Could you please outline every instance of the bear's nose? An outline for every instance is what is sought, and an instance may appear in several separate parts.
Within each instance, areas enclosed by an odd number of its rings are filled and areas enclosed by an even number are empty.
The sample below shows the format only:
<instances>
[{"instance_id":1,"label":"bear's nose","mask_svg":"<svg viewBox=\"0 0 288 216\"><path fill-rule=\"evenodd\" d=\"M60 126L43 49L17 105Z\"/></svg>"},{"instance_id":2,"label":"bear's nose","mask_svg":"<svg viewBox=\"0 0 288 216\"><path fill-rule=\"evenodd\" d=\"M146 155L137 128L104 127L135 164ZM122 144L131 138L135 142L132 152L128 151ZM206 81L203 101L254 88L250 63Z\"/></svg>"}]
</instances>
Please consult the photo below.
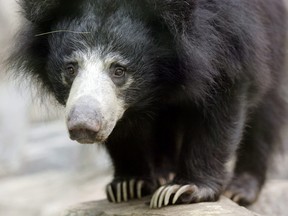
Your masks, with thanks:
<instances>
[{"instance_id":1,"label":"bear's nose","mask_svg":"<svg viewBox=\"0 0 288 216\"><path fill-rule=\"evenodd\" d=\"M98 113L97 106L95 106L95 103L82 103L79 100L75 106L71 108L71 110L68 115L67 120L67 125L71 139L74 140L78 141L80 143L87 144L91 144L96 142L97 135L101 128L101 118L99 114Z\"/></svg>"}]
</instances>

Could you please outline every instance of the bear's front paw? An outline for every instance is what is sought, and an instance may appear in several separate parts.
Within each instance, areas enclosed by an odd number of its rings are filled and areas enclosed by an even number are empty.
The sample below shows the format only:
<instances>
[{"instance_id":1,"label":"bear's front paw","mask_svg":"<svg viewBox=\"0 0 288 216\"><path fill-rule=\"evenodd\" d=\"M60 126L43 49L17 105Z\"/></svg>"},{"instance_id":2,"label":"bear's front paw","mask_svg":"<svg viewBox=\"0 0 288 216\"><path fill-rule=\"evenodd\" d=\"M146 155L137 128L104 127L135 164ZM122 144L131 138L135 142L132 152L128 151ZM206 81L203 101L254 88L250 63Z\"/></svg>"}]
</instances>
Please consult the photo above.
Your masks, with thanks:
<instances>
[{"instance_id":1,"label":"bear's front paw","mask_svg":"<svg viewBox=\"0 0 288 216\"><path fill-rule=\"evenodd\" d=\"M219 198L219 194L214 191L213 189L206 187L199 187L193 184L182 185L176 184L170 184L172 185L168 185L160 187L154 194L151 200L150 205L151 208L160 208L163 206L179 204L183 204L194 203L200 202L215 201Z\"/></svg>"},{"instance_id":2,"label":"bear's front paw","mask_svg":"<svg viewBox=\"0 0 288 216\"><path fill-rule=\"evenodd\" d=\"M145 196L152 194L152 192L156 190L156 185L151 182L147 180L137 179L138 180L134 179L122 180L116 179L111 182L111 183L107 185L106 190L107 197L110 202L116 203L127 202L128 200L135 199L140 199Z\"/></svg>"},{"instance_id":3,"label":"bear's front paw","mask_svg":"<svg viewBox=\"0 0 288 216\"><path fill-rule=\"evenodd\" d=\"M247 206L255 202L259 194L260 190L260 184L258 179L252 175L251 175L247 173L243 173L234 177L233 179L226 189L224 195L240 205L245 206Z\"/></svg>"}]
</instances>

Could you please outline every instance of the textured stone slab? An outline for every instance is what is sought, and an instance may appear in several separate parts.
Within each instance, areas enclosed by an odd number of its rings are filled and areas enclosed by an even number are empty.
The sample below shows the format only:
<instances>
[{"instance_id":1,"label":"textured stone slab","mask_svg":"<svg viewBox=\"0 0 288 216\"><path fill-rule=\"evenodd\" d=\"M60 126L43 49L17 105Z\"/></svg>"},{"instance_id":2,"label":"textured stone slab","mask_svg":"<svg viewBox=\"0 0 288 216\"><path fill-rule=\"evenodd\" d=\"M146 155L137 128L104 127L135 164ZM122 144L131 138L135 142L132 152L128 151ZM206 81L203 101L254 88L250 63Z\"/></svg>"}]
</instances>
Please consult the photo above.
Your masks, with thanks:
<instances>
[{"instance_id":1,"label":"textured stone slab","mask_svg":"<svg viewBox=\"0 0 288 216\"><path fill-rule=\"evenodd\" d=\"M245 208L239 206L234 203L226 198L222 197L219 202L211 203L205 203L186 205L182 205L167 207L159 209L150 209L147 204L148 200L146 201L136 201L120 204L112 204L105 201L99 201L83 203L69 209L62 213L61 216L149 216L177 216L218 216L260 216L250 211Z\"/></svg>"}]
</instances>

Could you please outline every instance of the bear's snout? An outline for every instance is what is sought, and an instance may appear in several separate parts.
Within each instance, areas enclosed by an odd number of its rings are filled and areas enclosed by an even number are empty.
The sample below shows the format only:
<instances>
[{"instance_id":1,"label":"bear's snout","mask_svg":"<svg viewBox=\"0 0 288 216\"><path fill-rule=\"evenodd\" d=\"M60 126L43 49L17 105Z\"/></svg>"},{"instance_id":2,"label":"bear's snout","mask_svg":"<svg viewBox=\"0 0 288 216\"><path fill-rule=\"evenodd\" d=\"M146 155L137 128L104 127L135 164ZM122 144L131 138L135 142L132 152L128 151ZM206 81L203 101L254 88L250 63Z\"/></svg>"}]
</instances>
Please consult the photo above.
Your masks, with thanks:
<instances>
[{"instance_id":1,"label":"bear's snout","mask_svg":"<svg viewBox=\"0 0 288 216\"><path fill-rule=\"evenodd\" d=\"M93 100L89 100L89 104L86 97L82 99L79 99L75 105L73 106L68 114L67 119L67 125L70 136L71 139L83 144L90 144L94 143L98 140L97 137L99 130L100 132L101 126L101 115L99 114L99 110L97 105L97 101Z\"/></svg>"}]
</instances>

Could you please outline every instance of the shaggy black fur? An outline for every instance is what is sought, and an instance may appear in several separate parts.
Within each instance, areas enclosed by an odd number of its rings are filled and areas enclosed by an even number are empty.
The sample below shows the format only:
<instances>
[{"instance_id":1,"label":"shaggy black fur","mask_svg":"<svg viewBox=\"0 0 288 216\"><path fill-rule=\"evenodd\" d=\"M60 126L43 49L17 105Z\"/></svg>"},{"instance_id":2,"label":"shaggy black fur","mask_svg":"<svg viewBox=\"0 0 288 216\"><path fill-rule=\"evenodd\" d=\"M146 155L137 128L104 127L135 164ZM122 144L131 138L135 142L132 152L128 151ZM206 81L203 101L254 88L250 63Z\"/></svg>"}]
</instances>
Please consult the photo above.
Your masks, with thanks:
<instances>
[{"instance_id":1,"label":"shaggy black fur","mask_svg":"<svg viewBox=\"0 0 288 216\"><path fill-rule=\"evenodd\" d=\"M205 196L195 195L178 202L191 202L216 200L226 187L227 181L225 165L234 153L238 155L233 179L226 189L230 197L241 204L250 204L255 200L264 182L269 159L286 117L285 105L280 88L281 81L284 77L284 64L286 25L286 15L283 2L279 0L150 0L139 1L133 0L81 0L76 1L60 0L22 0L21 4L28 21L18 40L16 51L11 58L11 62L19 68L26 68L25 73L35 78L47 92L51 92L61 104L65 105L73 79L68 86L62 83L60 75L63 68L64 57L70 55L73 51L102 46L107 48L105 52L117 51L133 62L127 67L136 81L123 94L129 106L105 144L111 156L115 169L115 178L112 184L115 191L116 183L133 178L146 180L146 194L156 190L158 177L167 177L171 171L176 174L172 184L192 184L210 195ZM40 35L39 34L56 30L69 30L83 33L62 32Z\"/></svg>"}]
</instances>

